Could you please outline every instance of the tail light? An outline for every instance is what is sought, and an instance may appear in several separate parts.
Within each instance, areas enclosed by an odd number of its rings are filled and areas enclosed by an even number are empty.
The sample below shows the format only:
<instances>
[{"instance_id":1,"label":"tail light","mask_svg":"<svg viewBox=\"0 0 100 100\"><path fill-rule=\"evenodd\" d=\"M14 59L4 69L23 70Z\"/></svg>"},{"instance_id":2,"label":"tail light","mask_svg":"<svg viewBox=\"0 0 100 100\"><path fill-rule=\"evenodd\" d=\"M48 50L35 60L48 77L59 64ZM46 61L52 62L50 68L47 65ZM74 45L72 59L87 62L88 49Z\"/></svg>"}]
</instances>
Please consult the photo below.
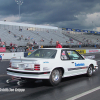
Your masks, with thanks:
<instances>
[{"instance_id":1,"label":"tail light","mask_svg":"<svg viewBox=\"0 0 100 100\"><path fill-rule=\"evenodd\" d=\"M34 70L35 70L39 71L40 69L40 65L39 64L35 64L34 66Z\"/></svg>"}]
</instances>

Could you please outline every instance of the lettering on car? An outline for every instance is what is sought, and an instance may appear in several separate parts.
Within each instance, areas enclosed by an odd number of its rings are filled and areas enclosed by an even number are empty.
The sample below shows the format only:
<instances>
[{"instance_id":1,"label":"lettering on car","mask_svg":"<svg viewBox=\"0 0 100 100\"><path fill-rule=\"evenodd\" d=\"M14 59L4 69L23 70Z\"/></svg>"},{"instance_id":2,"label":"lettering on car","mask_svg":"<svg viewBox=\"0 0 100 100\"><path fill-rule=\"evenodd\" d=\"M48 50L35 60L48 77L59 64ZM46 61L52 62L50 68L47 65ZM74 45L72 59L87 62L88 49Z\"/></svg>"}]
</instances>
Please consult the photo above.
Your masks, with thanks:
<instances>
[{"instance_id":1,"label":"lettering on car","mask_svg":"<svg viewBox=\"0 0 100 100\"><path fill-rule=\"evenodd\" d=\"M85 64L83 63L77 63L79 64L75 63L75 66L85 66Z\"/></svg>"}]
</instances>

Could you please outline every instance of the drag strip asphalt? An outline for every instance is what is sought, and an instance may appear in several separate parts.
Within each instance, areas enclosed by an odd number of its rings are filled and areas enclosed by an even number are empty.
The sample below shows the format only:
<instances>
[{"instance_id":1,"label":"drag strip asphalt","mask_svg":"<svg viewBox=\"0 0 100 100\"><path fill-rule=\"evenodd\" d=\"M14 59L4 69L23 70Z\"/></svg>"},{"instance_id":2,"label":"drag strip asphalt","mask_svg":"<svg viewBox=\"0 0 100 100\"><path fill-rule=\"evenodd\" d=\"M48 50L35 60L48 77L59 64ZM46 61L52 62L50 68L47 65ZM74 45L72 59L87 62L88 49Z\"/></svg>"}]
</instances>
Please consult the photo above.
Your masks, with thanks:
<instances>
[{"instance_id":1,"label":"drag strip asphalt","mask_svg":"<svg viewBox=\"0 0 100 100\"><path fill-rule=\"evenodd\" d=\"M0 64L0 100L72 100L70 99L75 100L100 100L97 98L100 98L100 67L96 73L94 73L92 77L87 77L86 75L82 75L71 77L66 78L62 79L62 81L59 85L54 87L46 85L41 81L43 80L37 81L34 83L25 83L24 85L18 86L16 83L16 81L8 84L7 85L6 80L10 78L11 77L6 74L6 68L10 67L9 66L9 61L1 61ZM96 53L95 56L96 58L94 59L98 61L98 65L100 66L100 54L98 53ZM7 90L6 92L2 89L9 89L7 93ZM89 55L95 55L93 54L95 53L91 54ZM21 91L22 90L24 91Z\"/></svg>"}]
</instances>

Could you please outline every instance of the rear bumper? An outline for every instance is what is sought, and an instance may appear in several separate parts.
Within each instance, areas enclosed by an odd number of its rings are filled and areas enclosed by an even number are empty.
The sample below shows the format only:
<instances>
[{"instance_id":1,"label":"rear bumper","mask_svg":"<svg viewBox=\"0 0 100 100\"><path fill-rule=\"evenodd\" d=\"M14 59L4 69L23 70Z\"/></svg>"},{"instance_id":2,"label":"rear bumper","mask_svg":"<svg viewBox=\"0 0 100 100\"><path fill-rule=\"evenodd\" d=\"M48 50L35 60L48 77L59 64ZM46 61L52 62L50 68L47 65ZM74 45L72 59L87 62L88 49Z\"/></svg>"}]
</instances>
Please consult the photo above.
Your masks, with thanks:
<instances>
[{"instance_id":1,"label":"rear bumper","mask_svg":"<svg viewBox=\"0 0 100 100\"><path fill-rule=\"evenodd\" d=\"M19 71L15 71L8 69L7 70L7 75L18 77L24 78L28 78L39 79L49 79L50 73L51 72L28 72L30 71L26 72Z\"/></svg>"}]
</instances>

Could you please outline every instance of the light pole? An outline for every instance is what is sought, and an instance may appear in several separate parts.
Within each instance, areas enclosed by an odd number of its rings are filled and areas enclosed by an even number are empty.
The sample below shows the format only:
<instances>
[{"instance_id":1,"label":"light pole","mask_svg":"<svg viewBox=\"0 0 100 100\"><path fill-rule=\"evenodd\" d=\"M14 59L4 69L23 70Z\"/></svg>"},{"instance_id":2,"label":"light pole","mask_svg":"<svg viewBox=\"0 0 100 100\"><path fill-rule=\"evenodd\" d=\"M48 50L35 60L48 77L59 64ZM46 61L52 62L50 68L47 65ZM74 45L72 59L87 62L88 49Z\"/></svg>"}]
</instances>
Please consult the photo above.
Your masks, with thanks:
<instances>
[{"instance_id":1,"label":"light pole","mask_svg":"<svg viewBox=\"0 0 100 100\"><path fill-rule=\"evenodd\" d=\"M15 0L15 3L16 1L19 6L19 19L20 17L20 7L23 3L23 0Z\"/></svg>"}]
</instances>

